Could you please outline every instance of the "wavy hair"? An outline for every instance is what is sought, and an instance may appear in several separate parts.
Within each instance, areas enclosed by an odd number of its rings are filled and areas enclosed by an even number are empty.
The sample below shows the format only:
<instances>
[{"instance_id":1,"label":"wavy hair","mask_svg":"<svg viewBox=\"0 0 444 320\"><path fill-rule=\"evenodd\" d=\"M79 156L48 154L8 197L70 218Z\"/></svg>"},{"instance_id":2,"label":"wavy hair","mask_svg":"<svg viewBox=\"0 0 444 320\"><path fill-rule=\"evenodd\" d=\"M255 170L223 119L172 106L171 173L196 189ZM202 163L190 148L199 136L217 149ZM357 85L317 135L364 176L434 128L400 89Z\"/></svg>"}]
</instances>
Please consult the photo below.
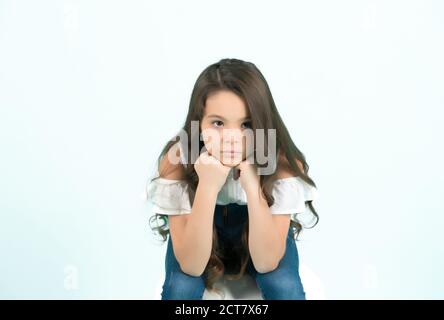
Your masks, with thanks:
<instances>
[{"instance_id":1,"label":"wavy hair","mask_svg":"<svg viewBox=\"0 0 444 320\"><path fill-rule=\"evenodd\" d=\"M200 138L200 131L191 130L191 121L202 121L206 99L212 94L220 90L229 90L243 99L251 116L251 127L255 133L257 128L265 131L264 144L268 147L267 130L276 129L276 158L279 159L276 167L287 166L296 175L315 188L315 183L308 175L309 167L304 155L295 145L276 107L269 87L263 75L253 63L237 59L223 59L210 65L202 71L197 80L192 91L188 112L183 129L191 139L185 142L181 140L179 135L174 136L163 148L157 162L158 169L163 158L174 144L179 140L182 150L188 150L187 154L191 154L191 140L199 141L199 150L203 150L204 144ZM218 291L214 286L215 282L224 275L225 270L224 260L233 257L238 261L237 266L238 273L234 275L225 275L230 280L240 279L244 274L250 257L248 247L248 223L245 224L241 238L241 245L233 251L227 252L220 245L215 225L213 225L213 238L211 255L204 272L206 289ZM190 203L193 204L198 182L198 177L193 164L185 163L183 167L183 178L188 186ZM168 222L168 216L156 213L149 220L151 229L166 241L169 233ZM260 186L269 206L273 205L274 201L272 194L273 183L276 179L276 174L270 175L260 175ZM303 227L297 218L290 221L290 226L293 232L293 236L296 241ZM306 201L306 205L314 215L315 222L310 228L314 227L319 222L319 217L311 201ZM154 177L151 181L163 176L166 172L159 172L159 177Z\"/></svg>"}]
</instances>

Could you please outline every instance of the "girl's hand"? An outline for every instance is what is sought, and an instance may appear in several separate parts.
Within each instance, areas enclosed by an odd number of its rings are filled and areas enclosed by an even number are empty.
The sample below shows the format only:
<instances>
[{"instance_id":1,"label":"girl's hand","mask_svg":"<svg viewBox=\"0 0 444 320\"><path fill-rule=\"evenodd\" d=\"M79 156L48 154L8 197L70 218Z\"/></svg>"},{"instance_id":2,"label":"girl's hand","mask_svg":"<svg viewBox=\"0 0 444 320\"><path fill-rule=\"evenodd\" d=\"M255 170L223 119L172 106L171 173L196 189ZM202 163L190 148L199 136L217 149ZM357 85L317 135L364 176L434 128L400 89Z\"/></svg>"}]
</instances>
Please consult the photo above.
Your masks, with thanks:
<instances>
[{"instance_id":1,"label":"girl's hand","mask_svg":"<svg viewBox=\"0 0 444 320\"><path fill-rule=\"evenodd\" d=\"M251 191L259 190L258 189L260 186L260 178L257 172L256 166L252 163L245 160L238 165L234 168L233 176L236 181L239 177L242 188L248 193Z\"/></svg>"},{"instance_id":2,"label":"girl's hand","mask_svg":"<svg viewBox=\"0 0 444 320\"><path fill-rule=\"evenodd\" d=\"M219 192L222 187L225 183L228 175L231 168L223 165L219 160L209 154L207 150L206 152L201 153L194 165L194 167L199 178L199 184L203 183L202 184L215 192Z\"/></svg>"}]
</instances>

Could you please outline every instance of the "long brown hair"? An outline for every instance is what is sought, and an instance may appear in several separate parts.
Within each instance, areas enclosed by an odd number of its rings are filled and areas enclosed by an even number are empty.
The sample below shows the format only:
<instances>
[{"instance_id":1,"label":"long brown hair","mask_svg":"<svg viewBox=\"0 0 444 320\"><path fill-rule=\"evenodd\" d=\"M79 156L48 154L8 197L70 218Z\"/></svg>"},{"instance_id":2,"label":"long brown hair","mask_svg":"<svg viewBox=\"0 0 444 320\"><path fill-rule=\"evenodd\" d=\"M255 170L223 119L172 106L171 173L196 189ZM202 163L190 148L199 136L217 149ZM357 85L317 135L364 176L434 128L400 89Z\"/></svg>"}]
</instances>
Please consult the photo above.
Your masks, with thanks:
<instances>
[{"instance_id":1,"label":"long brown hair","mask_svg":"<svg viewBox=\"0 0 444 320\"><path fill-rule=\"evenodd\" d=\"M204 144L200 137L200 131L191 130L191 122L196 120L200 124L204 114L205 103L208 96L219 90L229 90L243 99L251 116L251 127L255 133L257 129L264 129L264 142L266 150L268 145L267 130L276 129L276 158L280 159L277 164L278 169L282 164L290 168L295 174L312 186L316 187L315 183L308 175L309 168L304 155L296 146L292 140L276 107L270 90L264 77L257 67L252 63L236 59L223 59L218 62L210 65L201 72L194 86L185 123L182 129L190 139L183 141L179 135L174 136L164 147L158 159L157 165L159 169L161 160L178 140L181 144L181 148L191 155L191 140L199 141L199 150L203 150ZM218 236L215 226L213 226L213 235L212 252L204 273L206 289L215 290L213 285L224 273L225 267L223 261L225 254L218 242ZM248 247L248 223L246 223L241 237L243 243L236 254L239 259L239 273L228 278L233 280L241 278L244 273L250 257ZM192 164L187 162L183 167L183 179L188 185L190 203L193 203L198 181L198 176ZM169 233L167 216L155 213L150 219L151 229L161 235L165 242ZM272 193L273 183L276 179L276 174L271 175L260 175L260 181L261 189L270 207L275 202ZM291 220L290 225L295 239L297 240L302 228L300 221L296 219L297 221ZM315 222L311 227L315 226L319 222L319 217L313 206L311 201L305 202L315 217ZM155 177L151 181L163 176L165 172L159 172L159 177Z\"/></svg>"}]
</instances>

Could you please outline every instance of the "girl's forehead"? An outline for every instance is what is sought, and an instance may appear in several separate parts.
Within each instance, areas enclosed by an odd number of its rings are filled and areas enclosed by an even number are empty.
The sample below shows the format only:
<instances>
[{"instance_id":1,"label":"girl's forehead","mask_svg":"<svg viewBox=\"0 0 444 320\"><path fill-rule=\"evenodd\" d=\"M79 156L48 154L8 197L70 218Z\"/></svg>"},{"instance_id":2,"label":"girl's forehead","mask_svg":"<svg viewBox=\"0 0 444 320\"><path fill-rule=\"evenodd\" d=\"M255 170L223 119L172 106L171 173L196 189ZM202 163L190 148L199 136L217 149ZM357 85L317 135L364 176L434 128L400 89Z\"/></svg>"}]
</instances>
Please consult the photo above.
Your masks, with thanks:
<instances>
[{"instance_id":1,"label":"girl's forehead","mask_svg":"<svg viewBox=\"0 0 444 320\"><path fill-rule=\"evenodd\" d=\"M204 111L204 116L209 117L215 117L224 118L228 120L236 120L243 119L249 116L248 108L246 106L244 102L240 97L233 93L228 91L221 91L210 96L206 101Z\"/></svg>"}]
</instances>

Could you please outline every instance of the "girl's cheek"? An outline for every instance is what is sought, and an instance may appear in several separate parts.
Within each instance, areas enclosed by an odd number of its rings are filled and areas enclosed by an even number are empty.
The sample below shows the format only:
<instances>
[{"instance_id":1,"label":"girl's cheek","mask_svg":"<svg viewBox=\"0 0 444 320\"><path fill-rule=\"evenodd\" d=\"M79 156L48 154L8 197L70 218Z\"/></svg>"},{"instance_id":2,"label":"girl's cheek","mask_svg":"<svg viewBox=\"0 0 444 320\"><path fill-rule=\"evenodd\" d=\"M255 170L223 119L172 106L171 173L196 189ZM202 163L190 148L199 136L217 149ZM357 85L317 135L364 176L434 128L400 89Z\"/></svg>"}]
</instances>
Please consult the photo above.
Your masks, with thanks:
<instances>
[{"instance_id":1,"label":"girl's cheek","mask_svg":"<svg viewBox=\"0 0 444 320\"><path fill-rule=\"evenodd\" d=\"M205 147L208 151L210 153L213 155L219 152L219 147L217 141L218 141L219 133L217 130L210 128L203 128L202 137Z\"/></svg>"},{"instance_id":2,"label":"girl's cheek","mask_svg":"<svg viewBox=\"0 0 444 320\"><path fill-rule=\"evenodd\" d=\"M220 153L218 149L217 145L214 144L210 142L211 143L205 143L205 146L208 151L209 155L210 155L220 160Z\"/></svg>"}]
</instances>

